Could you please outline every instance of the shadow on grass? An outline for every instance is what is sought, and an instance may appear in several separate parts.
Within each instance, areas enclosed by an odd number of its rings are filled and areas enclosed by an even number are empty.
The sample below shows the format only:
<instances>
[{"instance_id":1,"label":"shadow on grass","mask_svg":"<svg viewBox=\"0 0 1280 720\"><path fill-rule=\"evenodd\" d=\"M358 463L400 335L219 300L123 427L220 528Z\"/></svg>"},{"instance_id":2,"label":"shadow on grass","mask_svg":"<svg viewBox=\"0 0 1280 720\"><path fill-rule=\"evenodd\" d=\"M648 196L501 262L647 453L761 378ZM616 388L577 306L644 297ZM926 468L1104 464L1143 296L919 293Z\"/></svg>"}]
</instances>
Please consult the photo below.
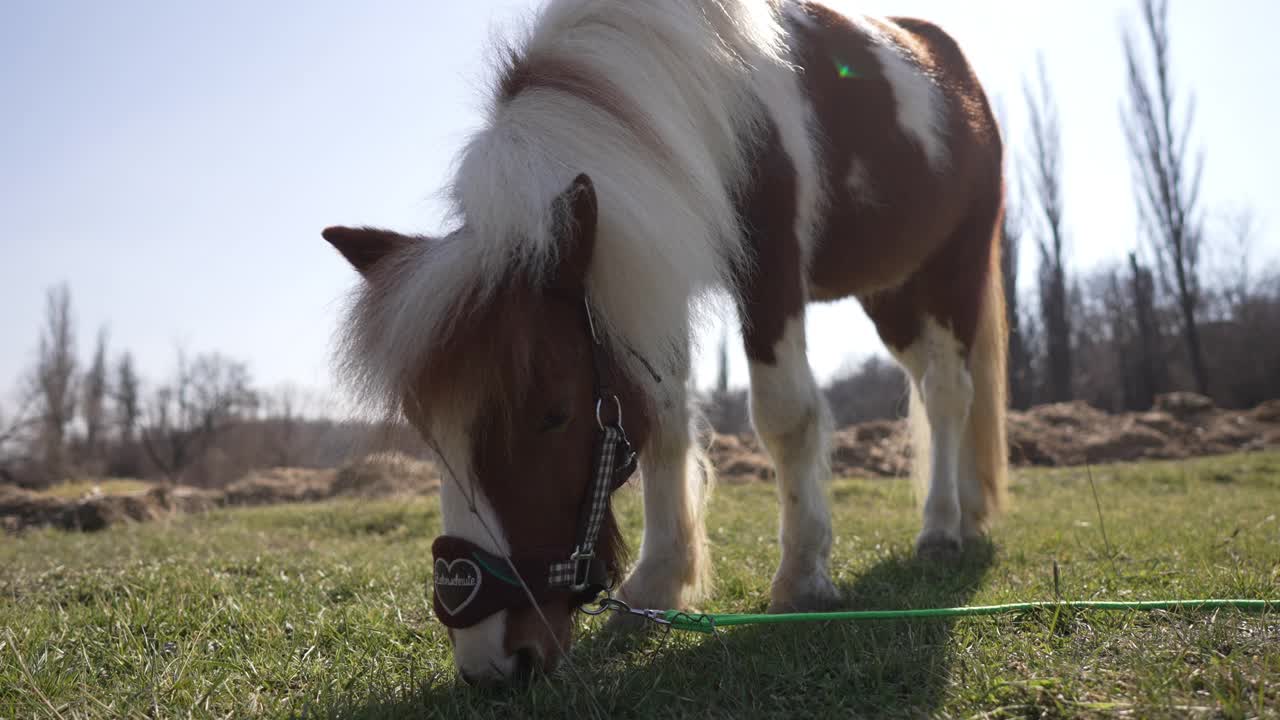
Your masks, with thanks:
<instances>
[{"instance_id":1,"label":"shadow on grass","mask_svg":"<svg viewBox=\"0 0 1280 720\"><path fill-rule=\"evenodd\" d=\"M635 669L646 675L669 678L683 692L648 696L634 714L664 717L676 714L724 716L815 717L885 715L927 716L941 706L951 675L950 641L954 620L831 622L729 627L720 636L660 651L647 661L636 662ZM970 549L958 566L945 568L907 557L888 557L841 587L847 610L901 609L965 605L974 595L994 560L994 549L986 544Z\"/></svg>"},{"instance_id":2,"label":"shadow on grass","mask_svg":"<svg viewBox=\"0 0 1280 720\"><path fill-rule=\"evenodd\" d=\"M688 634L666 637L657 632L615 636L597 632L580 641L572 653L573 663L586 685L564 668L551 679L539 678L526 689L474 690L451 677L425 678L426 684L393 692L358 707L333 708L336 716L361 717L590 717L593 703L604 717L779 717L918 716L935 714L943 703L952 675L951 638L954 622L948 618L906 621L828 622L727 628L717 637ZM841 587L847 610L900 609L965 605L971 600L994 560L994 548L987 544L971 547L958 564L944 568L908 557L888 557Z\"/></svg>"}]
</instances>

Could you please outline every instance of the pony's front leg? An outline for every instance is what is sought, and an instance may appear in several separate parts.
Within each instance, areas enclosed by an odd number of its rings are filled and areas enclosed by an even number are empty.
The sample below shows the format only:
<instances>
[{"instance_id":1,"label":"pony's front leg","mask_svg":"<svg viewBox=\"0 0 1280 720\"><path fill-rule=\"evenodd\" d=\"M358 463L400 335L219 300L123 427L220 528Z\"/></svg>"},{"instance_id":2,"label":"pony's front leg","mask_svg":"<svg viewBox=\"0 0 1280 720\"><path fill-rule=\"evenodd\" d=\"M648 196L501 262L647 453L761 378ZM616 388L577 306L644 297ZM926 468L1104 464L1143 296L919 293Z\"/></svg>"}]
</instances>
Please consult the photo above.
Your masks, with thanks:
<instances>
[{"instance_id":1,"label":"pony's front leg","mask_svg":"<svg viewBox=\"0 0 1280 720\"><path fill-rule=\"evenodd\" d=\"M830 477L829 442L832 420L807 360L803 312L788 319L783 335L773 347L772 358L752 357L749 346L752 418L756 432L769 453L777 472L778 494L781 505L780 520L781 560L771 588L770 612L795 612L827 609L839 603L839 594L829 577L829 563L832 541L832 527L826 487Z\"/></svg>"},{"instance_id":2,"label":"pony's front leg","mask_svg":"<svg viewBox=\"0 0 1280 720\"><path fill-rule=\"evenodd\" d=\"M698 446L692 442L693 432L686 398L682 397L660 415L641 458L644 522L643 538L638 562L621 586L618 597L633 607L656 609L689 608L702 599L709 590L710 572L704 522L704 508L712 477L711 467ZM625 623L623 616L617 616L614 626Z\"/></svg>"}]
</instances>

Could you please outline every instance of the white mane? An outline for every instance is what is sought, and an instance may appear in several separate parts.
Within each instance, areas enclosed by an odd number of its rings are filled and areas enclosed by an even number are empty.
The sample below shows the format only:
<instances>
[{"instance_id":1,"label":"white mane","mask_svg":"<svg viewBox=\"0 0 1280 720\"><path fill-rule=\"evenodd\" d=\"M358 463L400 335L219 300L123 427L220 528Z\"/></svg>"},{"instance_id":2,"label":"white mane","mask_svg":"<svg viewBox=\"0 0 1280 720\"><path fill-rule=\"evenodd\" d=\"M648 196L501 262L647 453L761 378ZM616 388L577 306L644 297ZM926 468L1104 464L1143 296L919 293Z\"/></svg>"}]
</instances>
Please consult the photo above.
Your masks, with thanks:
<instances>
[{"instance_id":1,"label":"white mane","mask_svg":"<svg viewBox=\"0 0 1280 720\"><path fill-rule=\"evenodd\" d=\"M570 63L610 82L669 152L664 154L639 139L609 111L570 93L535 84L508 101L493 102L484 126L462 149L450 194L458 232L400 264L389 296L366 292L357 302L348 329L346 370L368 400L396 398L433 344L455 321L457 299L491 294L514 259L536 278L555 266L553 201L580 172L591 176L599 201L599 223L588 289L607 326L623 337L664 374L684 372L690 305L714 290L733 292L732 268L744 260L732 192L744 179L749 148L762 118L761 98L779 121L785 144L805 177L815 177L807 137L807 104L794 97L796 110L780 111L779 87L792 87L777 3L773 0L551 0L514 54L535 63L542 57Z\"/></svg>"}]
</instances>

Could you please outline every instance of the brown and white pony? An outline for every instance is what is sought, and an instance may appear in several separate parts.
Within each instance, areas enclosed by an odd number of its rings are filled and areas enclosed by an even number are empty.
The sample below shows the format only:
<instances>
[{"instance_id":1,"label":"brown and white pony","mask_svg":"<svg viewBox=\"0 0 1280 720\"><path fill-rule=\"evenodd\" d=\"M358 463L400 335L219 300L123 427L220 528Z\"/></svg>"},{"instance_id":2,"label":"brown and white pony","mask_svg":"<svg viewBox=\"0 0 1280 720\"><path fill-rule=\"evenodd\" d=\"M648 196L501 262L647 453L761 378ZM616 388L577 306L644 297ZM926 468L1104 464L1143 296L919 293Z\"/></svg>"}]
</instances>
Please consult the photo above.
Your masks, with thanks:
<instances>
[{"instance_id":1,"label":"brown and white pony","mask_svg":"<svg viewBox=\"0 0 1280 720\"><path fill-rule=\"evenodd\" d=\"M924 499L917 553L930 558L954 559L965 541L983 535L1003 501L1006 481L1004 308L998 253L1003 190L1001 137L984 92L957 44L938 27L917 19L850 17L816 3L783 0L552 0L510 54L496 84L485 125L465 146L450 192L457 229L432 239L366 228L328 228L323 234L363 276L342 331L341 368L364 399L405 417L437 447L452 476L440 492L444 530L501 557L530 548L570 547L589 478L596 421L591 342L577 297L587 296L595 310L631 442L640 453L645 523L639 557L616 594L634 607L689 608L709 591L710 560L702 518L711 480L708 462L693 440L693 415L686 387L694 314L712 292L729 292L739 310L750 367L753 425L777 468L782 557L771 586L770 611L805 611L839 603L828 569L832 532L827 496L830 416L806 359L806 303L857 297L910 377ZM491 681L554 666L570 642L573 603L566 599L504 611L450 635L457 667L468 681ZM613 574L624 570L623 550L610 516L599 548Z\"/></svg>"}]
</instances>

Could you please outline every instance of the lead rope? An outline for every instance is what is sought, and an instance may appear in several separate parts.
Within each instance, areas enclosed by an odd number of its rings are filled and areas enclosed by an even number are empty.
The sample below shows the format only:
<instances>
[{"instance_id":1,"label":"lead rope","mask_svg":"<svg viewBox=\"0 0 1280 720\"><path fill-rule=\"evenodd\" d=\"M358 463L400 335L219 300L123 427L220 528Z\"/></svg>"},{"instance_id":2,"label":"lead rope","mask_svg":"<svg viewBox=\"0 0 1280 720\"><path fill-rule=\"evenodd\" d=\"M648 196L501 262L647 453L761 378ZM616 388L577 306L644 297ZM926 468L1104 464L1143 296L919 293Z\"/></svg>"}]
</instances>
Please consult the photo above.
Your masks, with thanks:
<instances>
[{"instance_id":1,"label":"lead rope","mask_svg":"<svg viewBox=\"0 0 1280 720\"><path fill-rule=\"evenodd\" d=\"M545 615L531 590L507 552L501 555L519 583L524 593L549 634L566 666L582 686L585 691L594 717L603 718L604 714L596 699L591 687L573 663L571 658L561 644L553 627ZM502 548L501 544L483 516L479 513L475 498L474 482L471 488L464 487L445 456L432 438L426 442L445 467L446 472L467 499L469 511L475 516L486 533L490 538L495 548Z\"/></svg>"},{"instance_id":2,"label":"lead rope","mask_svg":"<svg viewBox=\"0 0 1280 720\"><path fill-rule=\"evenodd\" d=\"M1148 611L1185 609L1196 610L1232 609L1257 612L1280 611L1280 600L1234 599L1215 599L1138 601L1081 601L1059 600L980 606L894 610L850 611L817 613L741 614L718 613L696 614L673 610L635 609L614 598L604 598L598 604L597 609L588 613L596 615L611 611L641 618L669 629L716 635L719 628L736 625L791 624L811 622L971 617L1019 613L1045 609L1057 610Z\"/></svg>"}]
</instances>

